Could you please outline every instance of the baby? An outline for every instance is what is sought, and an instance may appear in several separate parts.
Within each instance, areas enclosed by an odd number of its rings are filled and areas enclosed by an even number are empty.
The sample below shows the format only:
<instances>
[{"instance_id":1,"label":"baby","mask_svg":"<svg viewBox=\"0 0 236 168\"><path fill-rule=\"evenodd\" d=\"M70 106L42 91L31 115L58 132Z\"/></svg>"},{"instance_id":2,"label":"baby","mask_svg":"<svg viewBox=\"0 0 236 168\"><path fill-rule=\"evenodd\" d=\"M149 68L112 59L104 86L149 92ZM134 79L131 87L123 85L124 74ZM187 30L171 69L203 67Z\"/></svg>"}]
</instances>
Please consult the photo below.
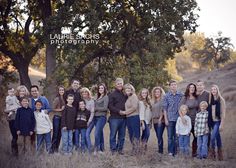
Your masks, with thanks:
<instances>
[{"instance_id":1,"label":"baby","mask_svg":"<svg viewBox=\"0 0 236 168\"><path fill-rule=\"evenodd\" d=\"M8 96L6 98L6 107L5 111L8 115L9 120L15 113L16 111L20 106L19 103L19 101L15 95L14 92L14 88L9 88L8 91Z\"/></svg>"}]
</instances>

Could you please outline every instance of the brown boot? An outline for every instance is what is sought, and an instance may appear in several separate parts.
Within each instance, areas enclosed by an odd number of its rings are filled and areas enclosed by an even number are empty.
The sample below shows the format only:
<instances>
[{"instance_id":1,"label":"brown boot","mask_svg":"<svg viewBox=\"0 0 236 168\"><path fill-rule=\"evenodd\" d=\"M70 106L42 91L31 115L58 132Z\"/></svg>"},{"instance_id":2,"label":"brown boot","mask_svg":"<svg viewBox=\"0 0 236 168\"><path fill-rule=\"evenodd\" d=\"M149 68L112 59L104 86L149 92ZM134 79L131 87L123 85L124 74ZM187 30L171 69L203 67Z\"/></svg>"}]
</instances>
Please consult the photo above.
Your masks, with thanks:
<instances>
[{"instance_id":1,"label":"brown boot","mask_svg":"<svg viewBox=\"0 0 236 168\"><path fill-rule=\"evenodd\" d=\"M216 156L215 149L209 148L209 151L208 158L211 159L215 160Z\"/></svg>"},{"instance_id":2,"label":"brown boot","mask_svg":"<svg viewBox=\"0 0 236 168\"><path fill-rule=\"evenodd\" d=\"M194 140L192 143L192 157L196 157L197 155L197 144Z\"/></svg>"},{"instance_id":3,"label":"brown boot","mask_svg":"<svg viewBox=\"0 0 236 168\"><path fill-rule=\"evenodd\" d=\"M217 152L218 154L218 160L221 161L223 160L223 152L221 148L219 148Z\"/></svg>"}]
</instances>

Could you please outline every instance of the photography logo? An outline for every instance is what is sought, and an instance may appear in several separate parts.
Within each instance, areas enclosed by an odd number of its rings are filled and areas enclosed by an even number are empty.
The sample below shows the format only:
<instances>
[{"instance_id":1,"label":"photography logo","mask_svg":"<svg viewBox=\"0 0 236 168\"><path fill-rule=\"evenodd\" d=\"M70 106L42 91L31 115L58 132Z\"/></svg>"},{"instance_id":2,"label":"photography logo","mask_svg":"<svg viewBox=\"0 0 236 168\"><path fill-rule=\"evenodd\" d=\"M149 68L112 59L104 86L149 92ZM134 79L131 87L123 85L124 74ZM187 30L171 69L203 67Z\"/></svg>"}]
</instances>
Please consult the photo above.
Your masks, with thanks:
<instances>
[{"instance_id":1,"label":"photography logo","mask_svg":"<svg viewBox=\"0 0 236 168\"><path fill-rule=\"evenodd\" d=\"M81 35L77 34L66 33L62 34L50 34L50 44L53 45L58 45L69 44L73 45L82 44L98 44L100 38L99 34L87 34Z\"/></svg>"}]
</instances>

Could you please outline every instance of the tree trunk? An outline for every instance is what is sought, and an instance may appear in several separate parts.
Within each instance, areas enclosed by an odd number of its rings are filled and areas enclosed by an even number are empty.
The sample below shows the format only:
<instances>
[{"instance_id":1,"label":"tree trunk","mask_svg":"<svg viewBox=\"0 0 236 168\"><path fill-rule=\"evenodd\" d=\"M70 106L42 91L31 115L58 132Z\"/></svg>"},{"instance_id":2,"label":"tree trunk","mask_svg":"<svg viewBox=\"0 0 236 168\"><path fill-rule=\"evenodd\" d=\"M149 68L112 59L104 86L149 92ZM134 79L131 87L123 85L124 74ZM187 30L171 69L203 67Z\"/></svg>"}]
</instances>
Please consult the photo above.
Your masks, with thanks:
<instances>
[{"instance_id":1,"label":"tree trunk","mask_svg":"<svg viewBox=\"0 0 236 168\"><path fill-rule=\"evenodd\" d=\"M29 65L28 63L22 62L20 64L16 65L16 67L19 73L20 79L20 84L23 85L24 85L29 89L31 85L31 82L28 71Z\"/></svg>"},{"instance_id":2,"label":"tree trunk","mask_svg":"<svg viewBox=\"0 0 236 168\"><path fill-rule=\"evenodd\" d=\"M56 46L55 46L48 44L46 46L46 79L48 86L47 84L46 93L47 97L50 103L52 103L54 96L55 98L56 92L56 83L53 74L56 67Z\"/></svg>"}]
</instances>

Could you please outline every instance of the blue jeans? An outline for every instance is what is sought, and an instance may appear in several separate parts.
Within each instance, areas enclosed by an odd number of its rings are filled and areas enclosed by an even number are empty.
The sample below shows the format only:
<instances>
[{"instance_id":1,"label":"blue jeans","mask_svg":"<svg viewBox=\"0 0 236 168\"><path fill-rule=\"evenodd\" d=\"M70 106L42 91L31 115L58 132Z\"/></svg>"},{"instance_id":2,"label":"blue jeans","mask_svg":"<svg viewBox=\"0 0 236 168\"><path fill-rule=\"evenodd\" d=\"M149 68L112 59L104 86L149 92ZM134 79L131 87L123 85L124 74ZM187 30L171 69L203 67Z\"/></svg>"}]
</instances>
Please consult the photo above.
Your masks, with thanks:
<instances>
[{"instance_id":1,"label":"blue jeans","mask_svg":"<svg viewBox=\"0 0 236 168\"><path fill-rule=\"evenodd\" d=\"M150 125L148 124L146 124L145 120L144 122L145 128L142 132L142 134L141 138L142 142L146 142L147 143L150 136Z\"/></svg>"},{"instance_id":2,"label":"blue jeans","mask_svg":"<svg viewBox=\"0 0 236 168\"><path fill-rule=\"evenodd\" d=\"M95 136L95 150L98 151L104 151L104 139L103 130L106 123L106 116L99 116L95 117L95 134L94 132Z\"/></svg>"},{"instance_id":3,"label":"blue jeans","mask_svg":"<svg viewBox=\"0 0 236 168\"><path fill-rule=\"evenodd\" d=\"M46 146L47 153L48 152L52 151L51 150L51 144L52 146L51 139L51 132L47 132L49 133L41 134L37 134L37 141L36 150L39 151L43 143L43 141L45 142Z\"/></svg>"},{"instance_id":4,"label":"blue jeans","mask_svg":"<svg viewBox=\"0 0 236 168\"><path fill-rule=\"evenodd\" d=\"M109 118L110 134L110 150L113 152L118 151L122 151L123 149L125 139L126 127L126 119ZM118 142L116 138L117 137L117 133L118 135Z\"/></svg>"},{"instance_id":5,"label":"blue jeans","mask_svg":"<svg viewBox=\"0 0 236 168\"><path fill-rule=\"evenodd\" d=\"M169 121L169 126L168 124L167 129L168 133L167 131L168 137L168 153L170 153L174 156L176 153L177 142L176 133L176 122L174 121Z\"/></svg>"},{"instance_id":6,"label":"blue jeans","mask_svg":"<svg viewBox=\"0 0 236 168\"><path fill-rule=\"evenodd\" d=\"M129 134L129 137L132 144L133 144L135 140L136 141L138 142L140 138L140 120L139 115L137 115L133 116L127 117L127 126Z\"/></svg>"},{"instance_id":7,"label":"blue jeans","mask_svg":"<svg viewBox=\"0 0 236 168\"><path fill-rule=\"evenodd\" d=\"M86 145L88 149L89 152L93 151L92 150L92 146L90 134L91 134L93 127L94 129L95 124L94 119L93 119L86 130Z\"/></svg>"},{"instance_id":8,"label":"blue jeans","mask_svg":"<svg viewBox=\"0 0 236 168\"><path fill-rule=\"evenodd\" d=\"M154 129L156 133L156 136L158 140L158 151L159 153L163 153L163 135L165 127L165 124L163 123L159 124L154 124Z\"/></svg>"},{"instance_id":9,"label":"blue jeans","mask_svg":"<svg viewBox=\"0 0 236 168\"><path fill-rule=\"evenodd\" d=\"M179 135L178 142L179 140L179 144L180 152L185 155L189 155L189 151L190 137L189 135Z\"/></svg>"},{"instance_id":10,"label":"blue jeans","mask_svg":"<svg viewBox=\"0 0 236 168\"><path fill-rule=\"evenodd\" d=\"M72 143L73 131L71 130L63 130L62 128L61 132L62 138L62 151L65 153L71 153L73 148L73 141Z\"/></svg>"},{"instance_id":11,"label":"blue jeans","mask_svg":"<svg viewBox=\"0 0 236 168\"><path fill-rule=\"evenodd\" d=\"M85 152L86 146L86 130L88 129L84 128L79 128L81 129L76 129L75 132L75 145L77 149L81 148L81 151L84 152ZM81 139L81 145L80 142L80 137ZM81 138L80 136L81 134Z\"/></svg>"},{"instance_id":12,"label":"blue jeans","mask_svg":"<svg viewBox=\"0 0 236 168\"><path fill-rule=\"evenodd\" d=\"M52 144L52 150L57 152L60 144L61 134L61 116L55 115L54 114L53 121L53 129Z\"/></svg>"},{"instance_id":13,"label":"blue jeans","mask_svg":"<svg viewBox=\"0 0 236 168\"><path fill-rule=\"evenodd\" d=\"M197 139L197 145L198 149L197 147L197 152L198 158L205 158L207 157L208 149L207 145L208 143L208 134L204 134L206 135L198 136Z\"/></svg>"},{"instance_id":14,"label":"blue jeans","mask_svg":"<svg viewBox=\"0 0 236 168\"><path fill-rule=\"evenodd\" d=\"M214 123L211 134L211 145L212 149L215 149L215 143L217 143L217 147L218 149L222 147L222 144L221 137L219 129L221 122L219 121L215 122Z\"/></svg>"}]
</instances>

